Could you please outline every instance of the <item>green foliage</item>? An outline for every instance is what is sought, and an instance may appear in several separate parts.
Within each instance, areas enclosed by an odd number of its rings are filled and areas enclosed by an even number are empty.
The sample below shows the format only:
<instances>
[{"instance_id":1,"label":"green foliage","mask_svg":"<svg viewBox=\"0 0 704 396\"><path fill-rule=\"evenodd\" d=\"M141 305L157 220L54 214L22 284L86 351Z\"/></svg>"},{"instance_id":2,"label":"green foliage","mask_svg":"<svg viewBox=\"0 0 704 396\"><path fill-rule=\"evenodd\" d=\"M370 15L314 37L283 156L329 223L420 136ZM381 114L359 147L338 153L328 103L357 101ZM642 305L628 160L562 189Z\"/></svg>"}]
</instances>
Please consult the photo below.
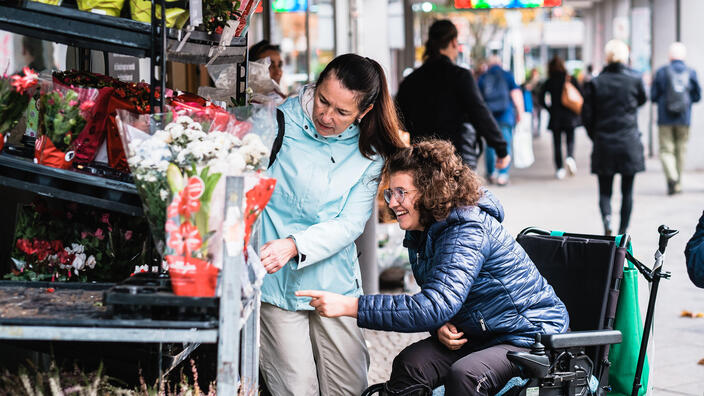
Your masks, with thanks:
<instances>
[{"instance_id":1,"label":"green foliage","mask_svg":"<svg viewBox=\"0 0 704 396\"><path fill-rule=\"evenodd\" d=\"M26 109L30 99L29 95L25 95L18 93L14 87L10 85L10 80L7 78L0 78L0 134L4 134L6 133L16 126L19 120Z\"/></svg>"},{"instance_id":2,"label":"green foliage","mask_svg":"<svg viewBox=\"0 0 704 396\"><path fill-rule=\"evenodd\" d=\"M78 94L74 91L69 89L64 91L55 90L41 96L40 101L40 105L42 118L41 122L40 133L47 136L57 148L62 151L66 151L70 144L75 140L86 125L86 121L81 114L78 99Z\"/></svg>"},{"instance_id":3,"label":"green foliage","mask_svg":"<svg viewBox=\"0 0 704 396\"><path fill-rule=\"evenodd\" d=\"M154 172L154 179L144 179L139 177L135 177L135 184L140 196L145 214L150 226L154 240L157 245L157 251L163 255L163 251L165 236L166 210L167 204L166 199L162 197L161 191L169 191L169 184L165 175Z\"/></svg>"}]
</instances>

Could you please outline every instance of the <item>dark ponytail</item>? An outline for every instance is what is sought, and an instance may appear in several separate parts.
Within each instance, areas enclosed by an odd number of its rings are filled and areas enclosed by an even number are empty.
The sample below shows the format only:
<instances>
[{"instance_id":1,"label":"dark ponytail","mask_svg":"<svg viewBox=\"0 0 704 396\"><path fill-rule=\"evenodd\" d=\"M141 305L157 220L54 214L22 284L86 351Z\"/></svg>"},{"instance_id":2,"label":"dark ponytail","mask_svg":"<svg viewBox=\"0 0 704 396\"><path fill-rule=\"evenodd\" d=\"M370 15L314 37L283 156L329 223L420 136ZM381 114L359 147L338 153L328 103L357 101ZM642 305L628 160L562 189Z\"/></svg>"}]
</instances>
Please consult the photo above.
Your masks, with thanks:
<instances>
[{"instance_id":1,"label":"dark ponytail","mask_svg":"<svg viewBox=\"0 0 704 396\"><path fill-rule=\"evenodd\" d=\"M377 153L386 159L397 152L403 145L399 135L400 125L395 106L388 89L387 82L383 69L379 63L371 59L354 54L346 54L337 57L330 62L320 75L317 83L318 87L332 72L345 88L358 93L358 109L361 113L373 104L373 108L362 119L359 125L360 129L359 148L363 156L370 158Z\"/></svg>"},{"instance_id":2,"label":"dark ponytail","mask_svg":"<svg viewBox=\"0 0 704 396\"><path fill-rule=\"evenodd\" d=\"M437 20L430 27L427 40L425 46L425 50L422 58L425 60L436 57L440 55L440 50L447 48L452 41L458 37L458 32L456 26L449 20Z\"/></svg>"}]
</instances>

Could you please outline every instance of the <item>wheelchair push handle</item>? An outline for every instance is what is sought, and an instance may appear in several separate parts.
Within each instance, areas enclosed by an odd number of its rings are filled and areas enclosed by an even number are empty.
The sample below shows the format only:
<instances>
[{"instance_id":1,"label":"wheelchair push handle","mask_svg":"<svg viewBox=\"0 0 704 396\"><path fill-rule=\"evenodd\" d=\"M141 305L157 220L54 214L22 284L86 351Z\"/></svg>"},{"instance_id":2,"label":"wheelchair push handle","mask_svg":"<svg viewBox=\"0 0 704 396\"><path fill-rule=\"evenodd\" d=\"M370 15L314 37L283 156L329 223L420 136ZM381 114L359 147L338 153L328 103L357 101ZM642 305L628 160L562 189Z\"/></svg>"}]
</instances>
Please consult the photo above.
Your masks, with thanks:
<instances>
[{"instance_id":1,"label":"wheelchair push handle","mask_svg":"<svg viewBox=\"0 0 704 396\"><path fill-rule=\"evenodd\" d=\"M658 249L662 255L664 253L666 248L669 240L671 238L678 234L680 231L672 229L665 225L661 225L658 229L659 235L660 235L659 240L659 244Z\"/></svg>"}]
</instances>

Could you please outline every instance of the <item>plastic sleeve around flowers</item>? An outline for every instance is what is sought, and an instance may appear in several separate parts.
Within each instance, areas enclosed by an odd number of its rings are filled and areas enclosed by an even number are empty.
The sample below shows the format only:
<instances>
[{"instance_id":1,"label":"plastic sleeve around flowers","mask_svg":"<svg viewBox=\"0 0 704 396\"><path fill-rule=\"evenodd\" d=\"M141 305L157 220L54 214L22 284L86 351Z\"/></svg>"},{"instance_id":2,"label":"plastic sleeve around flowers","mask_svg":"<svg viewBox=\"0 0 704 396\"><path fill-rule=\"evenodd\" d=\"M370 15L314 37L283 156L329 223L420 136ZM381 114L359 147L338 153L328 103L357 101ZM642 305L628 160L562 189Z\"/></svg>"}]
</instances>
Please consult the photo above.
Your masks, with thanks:
<instances>
[{"instance_id":1,"label":"plastic sleeve around flowers","mask_svg":"<svg viewBox=\"0 0 704 396\"><path fill-rule=\"evenodd\" d=\"M299 263L293 268L300 269L312 265L336 254L350 245L362 234L366 223L371 215L377 192L381 170L383 166L383 160L377 159L370 165L362 176L352 188L341 212L333 219L313 225L305 230L292 234L298 250Z\"/></svg>"}]
</instances>

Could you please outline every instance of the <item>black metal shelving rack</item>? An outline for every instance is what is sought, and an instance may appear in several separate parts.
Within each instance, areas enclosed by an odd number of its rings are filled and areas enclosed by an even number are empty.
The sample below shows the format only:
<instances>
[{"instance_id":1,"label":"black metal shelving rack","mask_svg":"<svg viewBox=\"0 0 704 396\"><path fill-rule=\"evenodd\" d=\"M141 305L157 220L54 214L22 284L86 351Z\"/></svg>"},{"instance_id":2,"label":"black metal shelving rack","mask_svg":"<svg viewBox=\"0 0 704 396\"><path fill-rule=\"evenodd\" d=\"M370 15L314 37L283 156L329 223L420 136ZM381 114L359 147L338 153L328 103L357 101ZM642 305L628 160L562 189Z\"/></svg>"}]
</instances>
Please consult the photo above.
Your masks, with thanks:
<instances>
[{"instance_id":1,"label":"black metal shelving rack","mask_svg":"<svg viewBox=\"0 0 704 396\"><path fill-rule=\"evenodd\" d=\"M238 390L238 380L248 393L257 390L258 356L256 342L258 331L258 308L244 321L239 317L240 297L239 271L244 264L239 254L224 257L225 263L221 274L223 299L215 299L215 309L219 311L218 324L211 321L174 323L148 320L68 320L49 323L45 320L0 318L0 339L7 340L80 341L167 343L184 343L183 359L200 343L218 343L218 394L235 394ZM176 51L185 32L175 29L166 29L164 18L157 18L154 10L158 2L163 8L165 0L152 0L152 24L24 0L18 2L0 4L0 30L81 48L150 59L150 81L152 87L160 87L160 92L165 92L166 59L185 63L204 64L208 62L211 47L219 45L220 37L216 35L208 36L205 32L193 31L180 51ZM2 152L0 156L0 187L7 191L22 191L94 206L133 215L142 215L142 206L134 184L35 164L30 160ZM238 64L237 98L238 104L245 98L247 71L247 37L234 37L212 64ZM151 109L163 108L164 94L157 98L152 88ZM228 191L235 185L242 189L242 181L233 182L228 179ZM243 194L239 190L231 193L230 204Z\"/></svg>"}]
</instances>

